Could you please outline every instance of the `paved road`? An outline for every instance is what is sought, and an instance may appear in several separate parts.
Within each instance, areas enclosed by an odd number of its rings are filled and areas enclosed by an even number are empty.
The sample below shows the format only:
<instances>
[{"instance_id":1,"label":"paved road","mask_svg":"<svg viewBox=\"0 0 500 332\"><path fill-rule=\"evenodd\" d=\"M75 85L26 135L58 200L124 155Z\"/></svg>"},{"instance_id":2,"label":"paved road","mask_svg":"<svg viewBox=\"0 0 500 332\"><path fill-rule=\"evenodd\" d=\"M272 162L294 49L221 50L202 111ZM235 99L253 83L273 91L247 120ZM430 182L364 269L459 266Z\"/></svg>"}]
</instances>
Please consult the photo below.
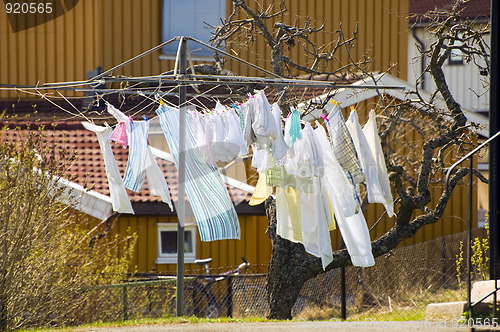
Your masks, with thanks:
<instances>
[{"instance_id":1,"label":"paved road","mask_svg":"<svg viewBox=\"0 0 500 332\"><path fill-rule=\"evenodd\" d=\"M159 332L182 331L215 331L219 332L240 331L255 331L260 332L283 331L333 331L337 332L358 331L402 332L407 331L425 332L434 331L453 332L458 331L462 332L471 330L465 325L461 327L446 321L440 322L412 321L391 322L385 321L372 322L367 321L365 322L282 322L226 323L174 323L162 325L150 325L117 327L95 328L82 328L74 329L71 331L86 332ZM477 331L489 331L493 329L478 328ZM500 331L500 328L495 328L494 331Z\"/></svg>"}]
</instances>

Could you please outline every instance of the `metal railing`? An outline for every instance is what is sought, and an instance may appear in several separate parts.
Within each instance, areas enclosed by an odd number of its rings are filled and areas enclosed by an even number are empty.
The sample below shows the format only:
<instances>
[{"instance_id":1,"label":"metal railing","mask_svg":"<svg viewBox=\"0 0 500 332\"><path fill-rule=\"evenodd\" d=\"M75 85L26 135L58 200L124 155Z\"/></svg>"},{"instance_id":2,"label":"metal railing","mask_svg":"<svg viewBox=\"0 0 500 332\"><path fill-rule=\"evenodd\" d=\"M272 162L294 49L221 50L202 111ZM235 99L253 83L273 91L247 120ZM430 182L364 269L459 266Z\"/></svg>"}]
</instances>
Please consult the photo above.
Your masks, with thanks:
<instances>
[{"instance_id":1,"label":"metal railing","mask_svg":"<svg viewBox=\"0 0 500 332\"><path fill-rule=\"evenodd\" d=\"M497 280L495 277L495 289L487 296L472 304L471 295L471 245L472 223L473 179L473 158L476 153L491 142L500 136L500 131L499 131L456 162L447 170L445 181L445 190L448 190L449 182L452 171L465 160L469 158L469 168L468 172L469 178L468 205L468 214L467 247L467 307L469 318L472 318L472 311L473 307L479 304L489 296L493 294L493 318L496 314L496 296L497 292L500 288L497 285Z\"/></svg>"}]
</instances>

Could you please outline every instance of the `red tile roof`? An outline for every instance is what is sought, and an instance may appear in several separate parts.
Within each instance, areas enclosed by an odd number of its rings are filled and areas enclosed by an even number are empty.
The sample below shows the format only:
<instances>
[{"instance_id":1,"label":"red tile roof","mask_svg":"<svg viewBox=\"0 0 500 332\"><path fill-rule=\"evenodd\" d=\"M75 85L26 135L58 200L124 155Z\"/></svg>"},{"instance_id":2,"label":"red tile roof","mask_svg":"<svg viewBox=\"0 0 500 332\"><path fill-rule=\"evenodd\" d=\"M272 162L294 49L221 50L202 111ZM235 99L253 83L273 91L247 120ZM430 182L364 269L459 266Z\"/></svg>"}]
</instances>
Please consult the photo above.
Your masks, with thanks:
<instances>
[{"instance_id":1,"label":"red tile roof","mask_svg":"<svg viewBox=\"0 0 500 332\"><path fill-rule=\"evenodd\" d=\"M55 143L58 148L66 148L69 152L74 151L78 154L78 158L69 168L67 174L77 176L76 182L81 185L87 183L87 187L105 195L109 195L109 188L106 176L103 157L95 133L84 129L80 122L75 121L71 122L66 121L58 123L55 129L51 128L51 123L46 122L38 123L45 125L45 131L46 137L44 141L50 143ZM178 173L174 163L157 158L156 159L167 180L172 200L177 201L178 193ZM127 190L132 203L150 203L161 202L160 197L149 195L149 187L146 180L141 192L137 193ZM112 143L113 152L119 168L123 176L128 158L128 149L124 149L120 144ZM227 185L230 195L235 202L248 202L252 194L246 191ZM7 139L16 140L20 137L27 137L29 131L26 129L20 129L20 131L9 130L4 132L1 138L3 140ZM26 128L26 122L16 122L22 128ZM36 130L37 126L31 123L31 130Z\"/></svg>"}]
</instances>

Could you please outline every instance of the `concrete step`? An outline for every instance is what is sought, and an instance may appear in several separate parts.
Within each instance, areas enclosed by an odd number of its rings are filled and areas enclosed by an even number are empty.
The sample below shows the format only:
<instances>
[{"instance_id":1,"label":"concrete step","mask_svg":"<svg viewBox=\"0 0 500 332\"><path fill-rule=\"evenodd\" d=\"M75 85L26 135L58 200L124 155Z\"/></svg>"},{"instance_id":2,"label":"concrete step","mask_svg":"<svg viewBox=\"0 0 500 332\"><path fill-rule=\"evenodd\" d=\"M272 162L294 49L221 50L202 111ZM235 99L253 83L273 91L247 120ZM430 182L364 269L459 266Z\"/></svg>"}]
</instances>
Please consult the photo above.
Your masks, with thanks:
<instances>
[{"instance_id":1,"label":"concrete step","mask_svg":"<svg viewBox=\"0 0 500 332\"><path fill-rule=\"evenodd\" d=\"M494 291L495 287L495 280L489 280L485 281L477 281L473 283L471 293L471 299L472 303L474 303L481 299L489 293ZM493 294L482 301L482 303L493 304ZM497 299L497 303L500 303L500 291L496 292ZM497 280L497 286L500 287L500 280Z\"/></svg>"}]
</instances>

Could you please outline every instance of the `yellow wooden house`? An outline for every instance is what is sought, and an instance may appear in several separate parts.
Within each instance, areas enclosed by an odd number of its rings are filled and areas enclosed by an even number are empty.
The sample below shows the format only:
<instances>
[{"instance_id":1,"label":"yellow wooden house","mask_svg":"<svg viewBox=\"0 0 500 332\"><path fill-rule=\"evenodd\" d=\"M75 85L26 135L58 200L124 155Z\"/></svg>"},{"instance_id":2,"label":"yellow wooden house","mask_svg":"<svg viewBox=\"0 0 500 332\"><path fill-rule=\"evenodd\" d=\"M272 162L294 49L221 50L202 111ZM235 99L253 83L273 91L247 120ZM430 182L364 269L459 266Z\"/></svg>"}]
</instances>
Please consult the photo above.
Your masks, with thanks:
<instances>
[{"instance_id":1,"label":"yellow wooden house","mask_svg":"<svg viewBox=\"0 0 500 332\"><path fill-rule=\"evenodd\" d=\"M62 1L63 15L23 30L22 22L0 10L0 40L3 48L0 54L0 82L21 85L35 85L39 83L84 80L125 61L177 35L187 35L207 41L210 32L203 22L216 25L220 17L228 17L233 11L233 2L229 0L101 0ZM408 11L408 0L355 0L351 1L333 0L285 0L288 13L275 19L290 24L302 24L310 17L314 26L325 24L325 31L337 31L341 25L346 37L357 32L357 43L350 56L360 60L367 53L372 60L370 70L375 71L391 68L391 74L405 81L407 75ZM252 188L227 185L229 189L239 193L242 199L237 206L242 232L242 239L202 243L197 236L196 228L187 228L189 252L186 256L186 271L199 271L198 267L191 263L196 258L214 258L212 266L221 269L239 264L241 255L256 267L256 272L265 272L271 253L271 244L266 234L267 220L262 206L254 208L247 207ZM162 253L162 239L170 239L175 231L176 215L160 203L141 195L131 197L137 214L120 217L112 232L124 233L129 229L138 233L138 243L130 270L142 272L175 272L174 256ZM96 147L97 141L73 121L81 119L62 114L56 106L44 102L38 94L0 90L0 108L21 114L31 111L34 104L46 121L55 115L66 123L61 129L74 134L74 148L78 150L83 161L79 169L73 168L72 172L83 174L94 171L96 187L106 194L107 189ZM448 222L449 218L465 220L467 191L458 188L442 222L422 228L414 238L404 241L403 246L467 229L464 221ZM114 75L130 75L137 76L156 75L173 69L176 48L174 44L159 50L115 71ZM260 38L249 48L235 44L227 45L225 51L258 66L270 70L270 49ZM226 68L244 77L262 75L257 71L235 61L227 61ZM383 213L383 207L372 203L366 212L367 226L372 226ZM189 44L195 62L211 62L210 51ZM379 237L392 225L393 220L385 218L371 232L372 239ZM247 1L254 10L262 10L272 3L279 11L279 1ZM64 92L78 109L84 104L84 93ZM306 62L306 54L295 47L288 55L298 63ZM321 33L312 38L316 44L333 42L333 34ZM165 149L165 140L160 137L150 137L151 145ZM332 70L347 62L349 55L341 51L338 63L330 65ZM255 185L255 171L247 168L245 176L249 185ZM338 246L340 235L332 231L334 249ZM59 99L56 104L65 109L69 106ZM359 110L370 103L366 101L358 104ZM239 11L234 18L245 18Z\"/></svg>"}]
</instances>

